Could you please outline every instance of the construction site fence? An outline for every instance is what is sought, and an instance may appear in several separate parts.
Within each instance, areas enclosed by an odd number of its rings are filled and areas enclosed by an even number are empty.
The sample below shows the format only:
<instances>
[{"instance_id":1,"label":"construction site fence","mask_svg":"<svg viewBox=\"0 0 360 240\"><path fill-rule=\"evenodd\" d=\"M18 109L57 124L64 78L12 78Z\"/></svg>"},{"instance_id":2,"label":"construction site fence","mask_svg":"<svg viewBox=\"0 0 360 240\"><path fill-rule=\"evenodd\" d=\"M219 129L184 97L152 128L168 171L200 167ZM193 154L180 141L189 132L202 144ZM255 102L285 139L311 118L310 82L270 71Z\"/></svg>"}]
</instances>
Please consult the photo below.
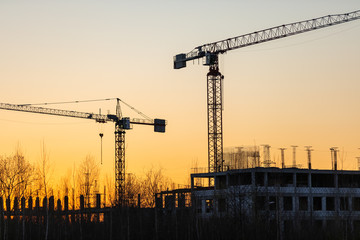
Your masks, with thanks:
<instances>
[{"instance_id":1,"label":"construction site fence","mask_svg":"<svg viewBox=\"0 0 360 240\"><path fill-rule=\"evenodd\" d=\"M21 197L20 201L16 198L10 202L9 198L5 200L0 197L0 240L6 240L10 239L27 240L35 239L39 240L46 239L111 239L149 239L148 236L155 236L155 229L154 220L155 216L154 209L150 208L143 208L124 206L104 207L100 200L100 195L96 195L96 204L92 206L87 205L84 196L80 196L80 207L76 209L70 209L67 196L62 203L59 199L54 203L54 197L45 198L40 202L40 198L35 198L35 202L31 197L27 199Z\"/></svg>"}]
</instances>

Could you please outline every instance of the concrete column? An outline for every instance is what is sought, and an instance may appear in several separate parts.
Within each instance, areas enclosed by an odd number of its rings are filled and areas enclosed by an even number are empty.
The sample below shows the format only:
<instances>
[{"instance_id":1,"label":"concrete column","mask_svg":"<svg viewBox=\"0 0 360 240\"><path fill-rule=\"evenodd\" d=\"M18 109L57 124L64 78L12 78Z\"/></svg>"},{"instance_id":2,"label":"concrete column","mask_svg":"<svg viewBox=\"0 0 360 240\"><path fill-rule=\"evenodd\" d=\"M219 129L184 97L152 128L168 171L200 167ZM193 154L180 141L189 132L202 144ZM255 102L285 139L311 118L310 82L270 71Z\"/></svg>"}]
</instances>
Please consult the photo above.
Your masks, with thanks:
<instances>
[{"instance_id":1,"label":"concrete column","mask_svg":"<svg viewBox=\"0 0 360 240\"><path fill-rule=\"evenodd\" d=\"M292 197L293 208L293 212L294 210L295 212L299 210L299 208L298 201L299 203L298 198L296 195Z\"/></svg>"},{"instance_id":2,"label":"concrete column","mask_svg":"<svg viewBox=\"0 0 360 240\"><path fill-rule=\"evenodd\" d=\"M201 207L203 215L205 212L206 214L206 200L202 199L201 202Z\"/></svg>"},{"instance_id":3,"label":"concrete column","mask_svg":"<svg viewBox=\"0 0 360 240\"><path fill-rule=\"evenodd\" d=\"M279 207L278 205L279 209L280 214L284 212L284 204L283 197L279 197Z\"/></svg>"},{"instance_id":4,"label":"concrete column","mask_svg":"<svg viewBox=\"0 0 360 240\"><path fill-rule=\"evenodd\" d=\"M326 211L326 197L322 197L322 211Z\"/></svg>"},{"instance_id":5,"label":"concrete column","mask_svg":"<svg viewBox=\"0 0 360 240\"><path fill-rule=\"evenodd\" d=\"M297 178L296 180L297 176L295 172L293 174L293 182L294 192L294 196L292 197L293 207L293 211L295 211L295 212L299 210L298 200L297 187Z\"/></svg>"},{"instance_id":6,"label":"concrete column","mask_svg":"<svg viewBox=\"0 0 360 240\"><path fill-rule=\"evenodd\" d=\"M313 202L312 187L312 177L311 170L310 168L308 175L308 181L309 193L308 204L310 213L311 211L311 215L312 217L313 207Z\"/></svg>"},{"instance_id":7,"label":"concrete column","mask_svg":"<svg viewBox=\"0 0 360 240\"><path fill-rule=\"evenodd\" d=\"M350 212L354 211L353 208L353 200L352 202L353 198L349 196L348 198L349 210Z\"/></svg>"},{"instance_id":8,"label":"concrete column","mask_svg":"<svg viewBox=\"0 0 360 240\"><path fill-rule=\"evenodd\" d=\"M337 187L338 189L338 174L335 174L334 178L335 184L334 183L336 189Z\"/></svg>"},{"instance_id":9,"label":"concrete column","mask_svg":"<svg viewBox=\"0 0 360 240\"><path fill-rule=\"evenodd\" d=\"M266 194L266 205L265 207L268 212L270 206L269 205L269 199L268 184L268 172L264 172L264 183L263 183L265 188Z\"/></svg>"},{"instance_id":10,"label":"concrete column","mask_svg":"<svg viewBox=\"0 0 360 240\"><path fill-rule=\"evenodd\" d=\"M337 214L338 216L340 209L340 200L338 192L339 193L338 177L338 175L336 171L334 178L335 183L335 187L337 191L337 193L335 197L335 211Z\"/></svg>"}]
</instances>

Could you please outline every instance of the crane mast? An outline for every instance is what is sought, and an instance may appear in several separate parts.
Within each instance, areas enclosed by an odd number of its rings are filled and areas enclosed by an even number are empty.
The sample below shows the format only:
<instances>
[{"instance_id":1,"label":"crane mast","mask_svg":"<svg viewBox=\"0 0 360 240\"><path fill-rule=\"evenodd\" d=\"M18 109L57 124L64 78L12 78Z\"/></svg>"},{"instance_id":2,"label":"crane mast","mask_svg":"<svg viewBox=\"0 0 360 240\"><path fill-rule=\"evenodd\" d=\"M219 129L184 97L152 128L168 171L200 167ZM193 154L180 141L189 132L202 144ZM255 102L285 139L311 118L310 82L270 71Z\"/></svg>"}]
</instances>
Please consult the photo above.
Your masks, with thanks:
<instances>
[{"instance_id":1,"label":"crane mast","mask_svg":"<svg viewBox=\"0 0 360 240\"><path fill-rule=\"evenodd\" d=\"M223 75L219 72L218 63L217 59L210 67L209 73L207 75L207 102L208 134L208 172L219 172L223 171L223 133L222 112L223 108L222 101L222 85Z\"/></svg>"},{"instance_id":2,"label":"crane mast","mask_svg":"<svg viewBox=\"0 0 360 240\"><path fill-rule=\"evenodd\" d=\"M125 133L124 126L122 126L120 122L116 122L115 125L115 194L116 204L120 206L124 206L125 194L125 141Z\"/></svg>"},{"instance_id":3,"label":"crane mast","mask_svg":"<svg viewBox=\"0 0 360 240\"><path fill-rule=\"evenodd\" d=\"M124 206L125 192L125 129L124 131L125 127L120 121L117 120L121 119L121 115L122 115L119 101L117 98L116 112L115 133L114 131L115 137L115 194L116 204L120 206Z\"/></svg>"},{"instance_id":4,"label":"crane mast","mask_svg":"<svg viewBox=\"0 0 360 240\"><path fill-rule=\"evenodd\" d=\"M180 69L186 67L186 62L197 59L203 58L203 65L209 66L209 71L207 75L207 108L208 130L208 172L220 172L224 170L223 162L223 138L222 103L223 94L222 85L222 81L224 77L219 70L219 62L218 55L228 51L250 46L303 33L340 24L360 19L360 10L342 14L330 15L308 20L282 25L219 41L198 46L188 53L177 54L173 59L174 69Z\"/></svg>"},{"instance_id":5,"label":"crane mast","mask_svg":"<svg viewBox=\"0 0 360 240\"><path fill-rule=\"evenodd\" d=\"M95 120L95 121L100 123L113 122L115 123L115 194L116 205L120 207L125 205L125 130L131 129L131 124L152 125L155 132L165 132L166 121L162 119L149 119L151 118L142 119L122 117L120 105L120 99L117 99L116 111L116 115L108 114L107 115L73 111L39 107L35 107L29 104L24 104L20 105L18 104L0 103L0 109L7 110L25 112L36 113L60 116ZM146 117L143 113L142 116Z\"/></svg>"}]
</instances>

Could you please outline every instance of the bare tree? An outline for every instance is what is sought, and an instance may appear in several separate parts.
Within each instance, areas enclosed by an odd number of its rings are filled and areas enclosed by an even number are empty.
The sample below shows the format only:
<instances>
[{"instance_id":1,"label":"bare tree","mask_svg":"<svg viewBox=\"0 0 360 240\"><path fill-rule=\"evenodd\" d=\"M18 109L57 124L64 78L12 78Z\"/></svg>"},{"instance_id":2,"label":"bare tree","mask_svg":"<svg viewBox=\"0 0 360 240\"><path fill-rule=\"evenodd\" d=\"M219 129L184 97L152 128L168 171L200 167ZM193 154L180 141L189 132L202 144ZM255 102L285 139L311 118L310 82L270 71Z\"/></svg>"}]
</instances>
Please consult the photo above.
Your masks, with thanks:
<instances>
[{"instance_id":1,"label":"bare tree","mask_svg":"<svg viewBox=\"0 0 360 240\"><path fill-rule=\"evenodd\" d=\"M127 175L125 185L125 193L127 205L133 207L137 206L138 193L139 195L141 191L141 181L137 178L135 174L131 174L131 173Z\"/></svg>"},{"instance_id":2,"label":"bare tree","mask_svg":"<svg viewBox=\"0 0 360 240\"><path fill-rule=\"evenodd\" d=\"M114 181L114 177L107 174L106 173L105 179L106 185L106 189L107 189L106 193L105 192L103 193L106 194L105 202L106 205L106 202L109 202L111 206L114 206L116 204L115 197L115 192L114 190L115 186Z\"/></svg>"},{"instance_id":3,"label":"bare tree","mask_svg":"<svg viewBox=\"0 0 360 240\"><path fill-rule=\"evenodd\" d=\"M33 166L27 161L19 148L17 148L15 154L12 156L5 157L3 156L0 157L0 193L2 197L9 198L13 203L14 197L19 197L17 198L25 197L29 191L29 187L34 177L33 172Z\"/></svg>"},{"instance_id":4,"label":"bare tree","mask_svg":"<svg viewBox=\"0 0 360 240\"><path fill-rule=\"evenodd\" d=\"M141 184L141 202L142 206L147 207L154 207L155 205L155 193L166 190L170 190L174 188L174 184L171 179L168 178L164 176L161 167L157 170L155 170L152 166L145 174L145 176Z\"/></svg>"},{"instance_id":5,"label":"bare tree","mask_svg":"<svg viewBox=\"0 0 360 240\"><path fill-rule=\"evenodd\" d=\"M69 196L70 192L71 194L71 189L73 188L72 183L72 170L70 169L68 169L65 175L61 177L59 185L59 188L60 192L59 197L62 197Z\"/></svg>"},{"instance_id":6,"label":"bare tree","mask_svg":"<svg viewBox=\"0 0 360 240\"><path fill-rule=\"evenodd\" d=\"M80 191L80 194L83 194L85 198L86 204L89 208L91 204L91 197L93 193L95 186L95 182L98 181L100 174L100 170L99 166L91 155L87 155L86 157L81 163L77 171L77 179Z\"/></svg>"},{"instance_id":7,"label":"bare tree","mask_svg":"<svg viewBox=\"0 0 360 240\"><path fill-rule=\"evenodd\" d=\"M37 163L37 186L37 190L40 196L45 197L49 197L49 193L53 191L52 188L51 182L52 180L52 176L54 171L53 164L50 160L50 156L48 150L47 152L45 144L46 143L42 142L40 150L40 157Z\"/></svg>"}]
</instances>

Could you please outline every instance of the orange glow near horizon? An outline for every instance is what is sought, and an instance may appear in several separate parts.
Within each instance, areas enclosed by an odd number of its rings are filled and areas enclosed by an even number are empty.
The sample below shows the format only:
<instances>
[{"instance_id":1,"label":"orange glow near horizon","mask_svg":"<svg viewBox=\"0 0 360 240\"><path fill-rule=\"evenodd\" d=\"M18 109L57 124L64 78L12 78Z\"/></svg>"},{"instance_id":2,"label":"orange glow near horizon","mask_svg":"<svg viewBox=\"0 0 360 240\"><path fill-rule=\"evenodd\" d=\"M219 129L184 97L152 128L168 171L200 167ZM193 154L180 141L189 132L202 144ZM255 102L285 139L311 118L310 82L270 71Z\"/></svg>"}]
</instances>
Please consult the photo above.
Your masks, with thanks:
<instances>
[{"instance_id":1,"label":"orange glow near horizon","mask_svg":"<svg viewBox=\"0 0 360 240\"><path fill-rule=\"evenodd\" d=\"M126 171L141 176L152 167L163 169L165 175L171 178L178 184L188 184L190 168L196 166L207 167L206 73L208 69L197 62L189 63L186 69L172 70L172 56L182 52L187 52L202 44L283 24L331 14L343 13L360 9L360 2L353 0L342 3L335 1L305 1L297 5L284 0L273 3L262 3L230 1L226 4L216 1L201 1L196 3L189 1L179 3L164 1L153 3L144 1L140 4L111 2L107 4L94 2L65 3L61 1L50 3L43 1L19 4L8 1L0 4L0 26L2 30L0 66L0 102L13 104L80 100L119 97L153 118L162 118L168 121L166 133L154 133L152 127L136 125L126 133ZM280 147L288 148L285 153L287 164L292 162L291 145L298 145L297 156L298 163L306 166L307 158L304 146L312 146L313 168L331 168L330 147L339 147L339 169L358 169L356 157L360 157L359 128L360 117L359 106L360 20L350 23L233 51L220 57L220 70L224 77L224 147L249 146L267 144L271 145L271 157L280 167ZM53 178L58 179L76 166L90 153L100 165L100 132L104 132L102 175L114 175L114 123L100 124L88 120L0 110L0 155L10 155L19 143L26 157L34 164L40 157L40 146L44 141L56 170ZM115 102L55 105L54 108L88 112L115 112ZM122 115L130 117L139 117L124 106Z\"/></svg>"}]
</instances>

